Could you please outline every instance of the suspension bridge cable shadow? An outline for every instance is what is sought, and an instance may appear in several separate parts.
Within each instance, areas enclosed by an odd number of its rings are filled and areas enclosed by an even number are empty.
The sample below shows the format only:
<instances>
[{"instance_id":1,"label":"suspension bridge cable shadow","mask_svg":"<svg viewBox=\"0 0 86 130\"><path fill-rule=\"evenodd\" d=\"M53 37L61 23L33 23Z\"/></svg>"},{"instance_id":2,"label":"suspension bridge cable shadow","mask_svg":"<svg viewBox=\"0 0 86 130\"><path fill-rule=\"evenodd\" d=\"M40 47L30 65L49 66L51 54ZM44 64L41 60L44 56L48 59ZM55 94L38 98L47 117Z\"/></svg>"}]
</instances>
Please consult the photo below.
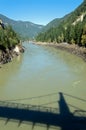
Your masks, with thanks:
<instances>
[{"instance_id":1,"label":"suspension bridge cable shadow","mask_svg":"<svg viewBox=\"0 0 86 130\"><path fill-rule=\"evenodd\" d=\"M22 122L28 122L26 123L32 122L33 126L32 125L32 129L34 129L34 125L37 124L43 125L41 124L43 124L47 126L47 128L48 130L50 126L54 126L62 128L60 129L63 130L86 130L86 116L82 117L84 116L80 115L79 116L75 114L75 113L80 112L80 110L77 109L74 113L73 113L70 112L68 105L64 97L63 93L60 92L59 95L59 102L58 100L59 108L59 113L57 109L41 106L31 105L29 105L16 103L8 102L1 101L0 104L0 118L7 119L7 122L6 123L10 121L12 118L12 121L18 121L19 123L18 127L19 126L20 126ZM81 111L85 115L86 111Z\"/></svg>"},{"instance_id":2,"label":"suspension bridge cable shadow","mask_svg":"<svg viewBox=\"0 0 86 130\"><path fill-rule=\"evenodd\" d=\"M86 123L85 125L86 121L86 117L81 116L83 115L79 116L75 116L75 114L70 112L68 105L66 102L64 97L62 93L59 93L60 100L59 101L60 114L61 122L62 122L61 125L61 130L85 130L86 128ZM86 111L82 111L85 113L86 113Z\"/></svg>"}]
</instances>

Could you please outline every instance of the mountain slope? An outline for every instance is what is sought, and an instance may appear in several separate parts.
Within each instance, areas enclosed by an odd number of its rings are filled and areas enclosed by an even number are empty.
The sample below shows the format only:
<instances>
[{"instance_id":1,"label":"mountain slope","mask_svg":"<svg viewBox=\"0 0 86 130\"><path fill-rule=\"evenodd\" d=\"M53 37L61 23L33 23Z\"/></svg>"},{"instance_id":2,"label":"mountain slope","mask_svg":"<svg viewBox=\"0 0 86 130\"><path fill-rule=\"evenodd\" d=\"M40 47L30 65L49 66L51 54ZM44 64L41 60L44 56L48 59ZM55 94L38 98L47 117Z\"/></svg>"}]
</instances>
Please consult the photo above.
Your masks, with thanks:
<instances>
[{"instance_id":1,"label":"mountain slope","mask_svg":"<svg viewBox=\"0 0 86 130\"><path fill-rule=\"evenodd\" d=\"M57 27L61 24L64 24L62 25L66 26L74 22L79 16L85 12L86 12L86 0L84 0L84 2L75 10L67 15L65 15L65 16L61 18L57 18L48 23L44 28L44 30L47 30L51 28Z\"/></svg>"},{"instance_id":2,"label":"mountain slope","mask_svg":"<svg viewBox=\"0 0 86 130\"><path fill-rule=\"evenodd\" d=\"M11 25L14 30L19 34L20 34L21 37L26 38L31 38L31 39L35 37L42 29L44 26L35 24L27 21L26 22L22 21L17 21L10 19L7 17L1 14L0 13L0 17L5 24L7 25Z\"/></svg>"},{"instance_id":3,"label":"mountain slope","mask_svg":"<svg viewBox=\"0 0 86 130\"><path fill-rule=\"evenodd\" d=\"M48 23L43 29L43 31L47 31L48 29L58 27L62 21L66 21L64 20L68 18L70 14L69 14L67 15L66 15L62 18L57 18Z\"/></svg>"},{"instance_id":4,"label":"mountain slope","mask_svg":"<svg viewBox=\"0 0 86 130\"><path fill-rule=\"evenodd\" d=\"M86 0L83 1L83 2L77 9L61 19L63 20L58 24L58 18L55 22L55 26L51 26L51 28L43 33L43 32L39 34L36 38L37 41L40 41L45 42L43 41L50 42L56 42L60 43L63 42L67 42L71 44L77 44L81 46L81 45L86 46ZM56 26L56 22L57 20L57 24ZM50 25L52 23L51 21Z\"/></svg>"}]
</instances>

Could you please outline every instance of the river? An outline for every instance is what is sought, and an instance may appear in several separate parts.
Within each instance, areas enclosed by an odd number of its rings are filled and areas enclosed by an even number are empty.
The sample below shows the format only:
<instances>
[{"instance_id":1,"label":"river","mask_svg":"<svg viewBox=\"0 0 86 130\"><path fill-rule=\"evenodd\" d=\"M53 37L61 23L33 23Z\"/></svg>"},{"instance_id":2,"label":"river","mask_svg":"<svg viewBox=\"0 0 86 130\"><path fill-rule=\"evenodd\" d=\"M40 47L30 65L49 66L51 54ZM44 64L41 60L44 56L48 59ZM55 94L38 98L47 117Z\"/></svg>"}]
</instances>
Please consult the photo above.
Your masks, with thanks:
<instances>
[{"instance_id":1,"label":"river","mask_svg":"<svg viewBox=\"0 0 86 130\"><path fill-rule=\"evenodd\" d=\"M3 65L0 69L0 100L7 100L13 102L23 103L28 104L42 105L50 107L59 108L59 103L58 105L59 97L59 92L61 92L64 96L68 106L68 104L71 104L67 107L69 107L71 112L75 112L76 108L84 110L86 110L86 100L85 102L86 96L86 63L80 58L67 52L56 49L52 47L46 46L41 46L26 42L23 43L26 49L24 54L21 55L13 59L13 61L7 64ZM18 128L18 122L7 121L9 122L7 123L6 124L6 119L4 120L0 120L0 130L31 130L32 128L32 123L26 124L22 123ZM47 128L40 125L35 125L34 130L44 130ZM32 99L33 100L29 100L30 97L37 97ZM51 130L56 129L50 127L49 129ZM41 94L42 96L43 97L39 98L38 98ZM49 97L45 95L50 94ZM57 130L60 130L59 126Z\"/></svg>"}]
</instances>

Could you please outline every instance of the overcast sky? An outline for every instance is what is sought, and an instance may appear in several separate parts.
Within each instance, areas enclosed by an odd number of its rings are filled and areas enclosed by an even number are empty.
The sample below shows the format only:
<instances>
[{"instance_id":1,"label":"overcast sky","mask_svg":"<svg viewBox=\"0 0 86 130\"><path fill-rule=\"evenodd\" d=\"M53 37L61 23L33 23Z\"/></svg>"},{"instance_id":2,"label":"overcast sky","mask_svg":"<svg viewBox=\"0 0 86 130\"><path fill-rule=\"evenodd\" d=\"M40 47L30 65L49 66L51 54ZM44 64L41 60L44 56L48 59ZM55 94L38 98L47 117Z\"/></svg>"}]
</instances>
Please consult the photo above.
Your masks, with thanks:
<instances>
[{"instance_id":1,"label":"overcast sky","mask_svg":"<svg viewBox=\"0 0 86 130\"><path fill-rule=\"evenodd\" d=\"M0 14L2 14L12 19L17 20L28 21L38 24L46 25L48 23L52 20L56 18L60 18L76 9L83 1L84 0L0 0Z\"/></svg>"}]
</instances>

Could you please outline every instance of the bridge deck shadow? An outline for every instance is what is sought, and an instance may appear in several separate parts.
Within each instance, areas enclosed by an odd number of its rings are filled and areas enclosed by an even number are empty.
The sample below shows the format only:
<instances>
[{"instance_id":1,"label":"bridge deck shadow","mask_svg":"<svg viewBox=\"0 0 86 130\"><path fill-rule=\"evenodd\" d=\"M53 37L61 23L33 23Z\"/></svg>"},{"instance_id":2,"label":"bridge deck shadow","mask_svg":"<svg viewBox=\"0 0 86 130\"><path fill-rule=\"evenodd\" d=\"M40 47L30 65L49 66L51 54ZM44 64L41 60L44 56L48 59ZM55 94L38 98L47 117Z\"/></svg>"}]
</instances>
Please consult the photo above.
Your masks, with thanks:
<instances>
[{"instance_id":1,"label":"bridge deck shadow","mask_svg":"<svg viewBox=\"0 0 86 130\"><path fill-rule=\"evenodd\" d=\"M59 108L60 112L58 114L58 110L55 114L55 112L51 112L47 110L45 111L41 111L42 107L38 107L38 110L37 108L36 110L34 105L34 110L32 109L27 108L29 109L27 109L15 107L11 107L8 105L5 106L1 105L0 108L0 118L7 119L9 121L10 119L19 121L21 125L21 122L25 121L26 122L32 122L33 124L38 123L41 125L42 124L44 124L48 126L48 127L50 126L54 126L62 128L60 129L63 130L86 130L86 117L80 116L76 116L72 113L70 111L64 97L62 93L59 93ZM86 112L86 111L83 111L83 113ZM15 103L14 104L15 106Z\"/></svg>"}]
</instances>

